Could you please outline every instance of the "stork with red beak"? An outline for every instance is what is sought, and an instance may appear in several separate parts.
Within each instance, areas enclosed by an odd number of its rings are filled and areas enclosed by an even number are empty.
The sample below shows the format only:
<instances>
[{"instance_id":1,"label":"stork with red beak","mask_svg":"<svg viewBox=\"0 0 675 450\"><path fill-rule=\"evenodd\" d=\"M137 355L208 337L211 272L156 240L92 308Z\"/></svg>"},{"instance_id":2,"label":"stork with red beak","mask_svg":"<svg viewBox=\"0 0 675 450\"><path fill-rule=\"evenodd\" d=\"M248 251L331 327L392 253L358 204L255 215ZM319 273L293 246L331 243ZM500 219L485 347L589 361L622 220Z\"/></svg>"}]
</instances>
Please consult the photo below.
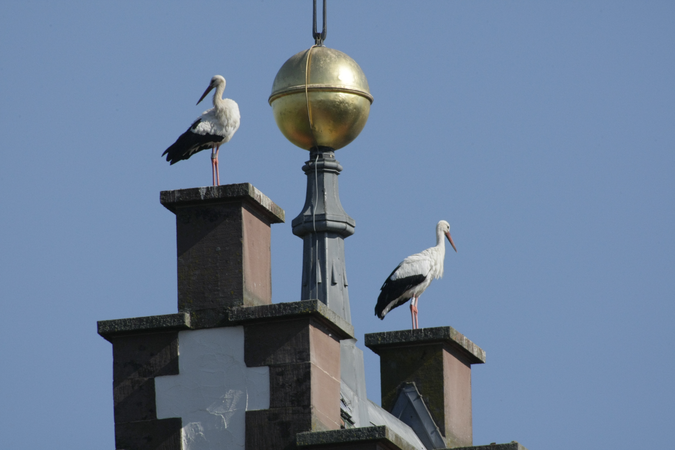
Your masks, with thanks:
<instances>
[{"instance_id":1,"label":"stork with red beak","mask_svg":"<svg viewBox=\"0 0 675 450\"><path fill-rule=\"evenodd\" d=\"M221 145L229 141L240 126L240 115L239 108L236 102L230 99L222 97L227 82L221 75L215 75L207 88L197 103L198 104L215 88L213 99L214 107L206 111L191 125L189 129L178 138L175 143L165 150L162 156L166 155L166 160L173 164L181 160L186 160L199 151L210 148L211 152L213 182L214 186L220 184L219 179L218 153Z\"/></svg>"},{"instance_id":2,"label":"stork with red beak","mask_svg":"<svg viewBox=\"0 0 675 450\"><path fill-rule=\"evenodd\" d=\"M410 306L413 330L418 328L418 299L434 278L441 278L444 271L445 246L444 234L453 248L457 252L455 245L450 234L450 224L442 219L436 226L436 245L421 252L407 257L394 270L381 287L381 291L375 309L375 314L382 320L389 311L411 300Z\"/></svg>"}]
</instances>

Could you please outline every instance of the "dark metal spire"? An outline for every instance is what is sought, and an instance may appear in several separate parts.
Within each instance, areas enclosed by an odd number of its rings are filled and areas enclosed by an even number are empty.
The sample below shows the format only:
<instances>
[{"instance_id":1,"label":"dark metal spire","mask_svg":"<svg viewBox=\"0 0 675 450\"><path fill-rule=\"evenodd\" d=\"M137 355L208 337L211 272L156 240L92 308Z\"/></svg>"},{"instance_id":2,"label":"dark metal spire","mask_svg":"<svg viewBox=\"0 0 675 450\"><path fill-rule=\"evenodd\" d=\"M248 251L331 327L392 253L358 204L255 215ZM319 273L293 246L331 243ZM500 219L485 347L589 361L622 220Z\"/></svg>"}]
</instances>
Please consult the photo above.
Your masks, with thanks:
<instances>
[{"instance_id":1,"label":"dark metal spire","mask_svg":"<svg viewBox=\"0 0 675 450\"><path fill-rule=\"evenodd\" d=\"M302 300L311 299L318 299L351 324L348 288L344 252L344 238L351 236L354 232L355 222L344 210L339 199L338 184L338 175L343 167L335 160L333 148L321 147L310 150L310 160L305 163L303 170L307 176L307 186L306 201L302 211L292 222L293 233L303 239Z\"/></svg>"}]
</instances>

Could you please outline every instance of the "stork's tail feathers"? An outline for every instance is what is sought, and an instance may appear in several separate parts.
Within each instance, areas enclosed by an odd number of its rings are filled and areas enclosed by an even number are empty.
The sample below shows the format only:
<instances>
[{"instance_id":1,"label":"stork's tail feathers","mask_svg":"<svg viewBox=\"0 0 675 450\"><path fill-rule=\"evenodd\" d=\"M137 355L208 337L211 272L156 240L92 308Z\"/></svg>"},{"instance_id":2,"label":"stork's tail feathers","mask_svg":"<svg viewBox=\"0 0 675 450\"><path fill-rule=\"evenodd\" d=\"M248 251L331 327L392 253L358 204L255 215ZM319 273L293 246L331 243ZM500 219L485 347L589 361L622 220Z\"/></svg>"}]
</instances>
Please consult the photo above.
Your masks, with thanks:
<instances>
[{"instance_id":1,"label":"stork's tail feathers","mask_svg":"<svg viewBox=\"0 0 675 450\"><path fill-rule=\"evenodd\" d=\"M172 165L179 161L183 159L184 158L180 158L175 149L176 144L174 144L165 150L165 152L161 155L164 156L166 155L166 161L171 163L169 164Z\"/></svg>"},{"instance_id":2,"label":"stork's tail feathers","mask_svg":"<svg viewBox=\"0 0 675 450\"><path fill-rule=\"evenodd\" d=\"M383 320L388 311L384 311L385 308L380 307L380 303L378 299L378 303L376 306L374 310L375 311L375 315L382 320Z\"/></svg>"},{"instance_id":3,"label":"stork's tail feathers","mask_svg":"<svg viewBox=\"0 0 675 450\"><path fill-rule=\"evenodd\" d=\"M392 300L389 289L385 289L385 287L388 287L386 282L383 286L379 296L378 295L378 300L374 310L376 316L382 320L391 309Z\"/></svg>"},{"instance_id":4,"label":"stork's tail feathers","mask_svg":"<svg viewBox=\"0 0 675 450\"><path fill-rule=\"evenodd\" d=\"M391 299L387 292L381 292L377 304L375 308L375 315L381 319L384 319L388 312L393 309L407 302L410 299L401 297L396 299Z\"/></svg>"}]
</instances>

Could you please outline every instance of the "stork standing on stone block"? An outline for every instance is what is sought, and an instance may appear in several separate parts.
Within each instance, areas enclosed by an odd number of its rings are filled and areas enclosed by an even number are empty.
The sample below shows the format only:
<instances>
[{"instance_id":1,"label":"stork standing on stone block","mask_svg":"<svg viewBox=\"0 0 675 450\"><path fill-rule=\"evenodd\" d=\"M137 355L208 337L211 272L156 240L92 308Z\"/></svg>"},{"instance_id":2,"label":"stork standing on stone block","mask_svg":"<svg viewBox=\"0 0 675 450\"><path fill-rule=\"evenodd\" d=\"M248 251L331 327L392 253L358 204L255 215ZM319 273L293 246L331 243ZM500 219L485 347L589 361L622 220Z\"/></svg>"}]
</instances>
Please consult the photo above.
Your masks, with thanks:
<instances>
[{"instance_id":1,"label":"stork standing on stone block","mask_svg":"<svg viewBox=\"0 0 675 450\"><path fill-rule=\"evenodd\" d=\"M230 140L240 126L240 114L238 104L229 98L222 99L222 95L225 89L226 81L221 75L215 75L207 88L197 103L198 104L206 97L211 90L216 89L213 98L214 107L206 111L191 125L189 129L178 138L175 143L165 150L162 156L166 155L166 160L173 164L181 160L186 160L196 153L207 148L211 148L213 185L219 185L219 177L218 154L220 146Z\"/></svg>"},{"instance_id":2,"label":"stork standing on stone block","mask_svg":"<svg viewBox=\"0 0 675 450\"><path fill-rule=\"evenodd\" d=\"M450 225L446 220L440 220L436 228L437 245L419 253L409 256L401 262L386 280L382 286L375 309L375 314L382 320L389 311L411 300L410 306L413 330L418 328L418 299L430 284L433 279L442 277L444 269L445 245L443 235L445 235L455 251L457 250L450 234Z\"/></svg>"}]
</instances>

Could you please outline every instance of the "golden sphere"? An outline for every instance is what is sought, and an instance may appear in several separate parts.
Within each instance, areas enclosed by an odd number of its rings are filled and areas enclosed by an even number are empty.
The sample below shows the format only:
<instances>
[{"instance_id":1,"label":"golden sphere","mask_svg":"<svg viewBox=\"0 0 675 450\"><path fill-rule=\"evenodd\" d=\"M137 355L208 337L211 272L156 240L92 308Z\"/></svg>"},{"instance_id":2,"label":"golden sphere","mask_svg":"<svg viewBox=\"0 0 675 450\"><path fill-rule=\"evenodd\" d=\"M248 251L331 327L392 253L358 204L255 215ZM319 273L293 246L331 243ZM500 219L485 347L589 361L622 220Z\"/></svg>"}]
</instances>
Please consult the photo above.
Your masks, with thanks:
<instances>
[{"instance_id":1,"label":"golden sphere","mask_svg":"<svg viewBox=\"0 0 675 450\"><path fill-rule=\"evenodd\" d=\"M324 146L337 150L351 143L360 133L366 124L373 98L370 94L367 80L358 64L347 55L339 51L324 47L313 47L308 50L301 51L287 60L276 75L269 100L277 124L283 135L294 144L306 150L319 146ZM309 67L309 76L305 74Z\"/></svg>"}]
</instances>

